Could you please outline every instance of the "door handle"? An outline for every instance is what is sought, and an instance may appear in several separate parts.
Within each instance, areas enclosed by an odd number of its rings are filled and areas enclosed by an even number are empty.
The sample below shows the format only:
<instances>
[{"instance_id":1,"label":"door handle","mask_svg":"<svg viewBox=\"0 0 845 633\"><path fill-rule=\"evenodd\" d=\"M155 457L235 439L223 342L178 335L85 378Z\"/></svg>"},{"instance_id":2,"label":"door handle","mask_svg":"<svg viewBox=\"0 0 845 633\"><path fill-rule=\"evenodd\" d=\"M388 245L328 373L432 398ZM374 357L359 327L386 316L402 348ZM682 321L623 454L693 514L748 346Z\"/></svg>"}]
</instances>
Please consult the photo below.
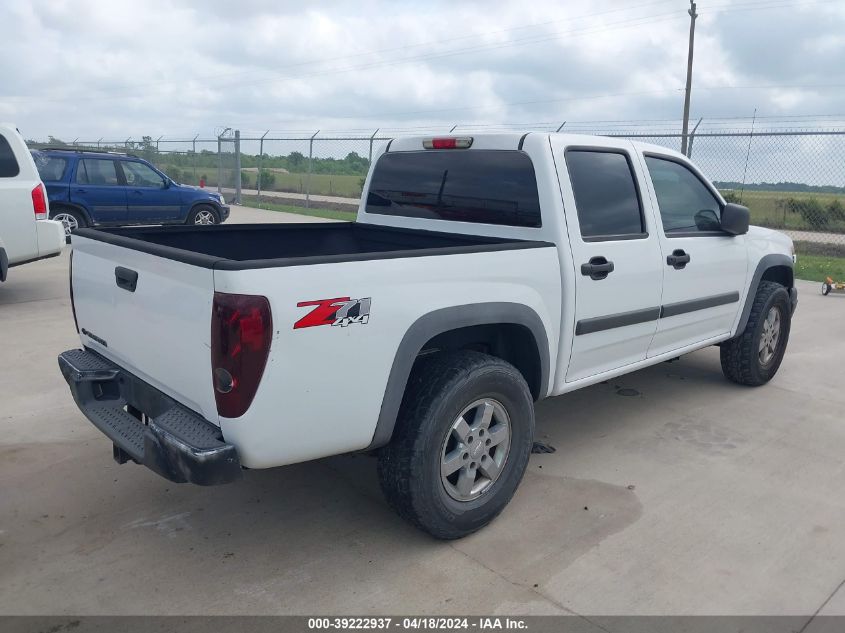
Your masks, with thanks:
<instances>
[{"instance_id":1,"label":"door handle","mask_svg":"<svg viewBox=\"0 0 845 633\"><path fill-rule=\"evenodd\" d=\"M593 280L601 280L606 278L610 273L614 271L614 265L612 261L608 261L604 256L595 256L590 259L589 262L581 265L581 275L588 276Z\"/></svg>"},{"instance_id":2,"label":"door handle","mask_svg":"<svg viewBox=\"0 0 845 633\"><path fill-rule=\"evenodd\" d=\"M116 284L119 287L130 292L134 292L136 289L138 277L138 272L121 266L117 266L114 271Z\"/></svg>"},{"instance_id":3,"label":"door handle","mask_svg":"<svg viewBox=\"0 0 845 633\"><path fill-rule=\"evenodd\" d=\"M142 195L143 192L139 190L133 190L132 193L138 195Z\"/></svg>"},{"instance_id":4,"label":"door handle","mask_svg":"<svg viewBox=\"0 0 845 633\"><path fill-rule=\"evenodd\" d=\"M87 193L87 190L82 188L78 188L74 191L76 191L76 193Z\"/></svg>"},{"instance_id":5,"label":"door handle","mask_svg":"<svg viewBox=\"0 0 845 633\"><path fill-rule=\"evenodd\" d=\"M667 265L673 266L674 269L678 270L682 269L691 261L691 257L682 249L675 249L671 255L667 256Z\"/></svg>"}]
</instances>

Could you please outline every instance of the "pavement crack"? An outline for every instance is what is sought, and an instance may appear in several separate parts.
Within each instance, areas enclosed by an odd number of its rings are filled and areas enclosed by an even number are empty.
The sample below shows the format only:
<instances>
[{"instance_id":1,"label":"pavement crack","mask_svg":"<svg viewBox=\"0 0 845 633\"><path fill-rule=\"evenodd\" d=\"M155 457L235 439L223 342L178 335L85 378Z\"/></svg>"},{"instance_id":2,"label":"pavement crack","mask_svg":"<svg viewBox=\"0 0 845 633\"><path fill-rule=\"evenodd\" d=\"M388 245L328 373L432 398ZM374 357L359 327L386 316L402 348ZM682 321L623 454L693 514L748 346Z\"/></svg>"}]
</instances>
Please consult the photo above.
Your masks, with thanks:
<instances>
[{"instance_id":1,"label":"pavement crack","mask_svg":"<svg viewBox=\"0 0 845 633\"><path fill-rule=\"evenodd\" d=\"M843 579L837 586L822 603L808 620L797 633L804 633L804 632L813 620L817 617L820 612L840 590L845 586L845 579Z\"/></svg>"},{"instance_id":2,"label":"pavement crack","mask_svg":"<svg viewBox=\"0 0 845 633\"><path fill-rule=\"evenodd\" d=\"M516 588L526 589L546 601L551 603L569 614L585 619L587 621L591 621L585 617L539 591L535 587L521 584L496 571L481 561L456 547L455 545L449 543L449 547L460 554L506 582ZM595 624L593 621L589 623Z\"/></svg>"}]
</instances>

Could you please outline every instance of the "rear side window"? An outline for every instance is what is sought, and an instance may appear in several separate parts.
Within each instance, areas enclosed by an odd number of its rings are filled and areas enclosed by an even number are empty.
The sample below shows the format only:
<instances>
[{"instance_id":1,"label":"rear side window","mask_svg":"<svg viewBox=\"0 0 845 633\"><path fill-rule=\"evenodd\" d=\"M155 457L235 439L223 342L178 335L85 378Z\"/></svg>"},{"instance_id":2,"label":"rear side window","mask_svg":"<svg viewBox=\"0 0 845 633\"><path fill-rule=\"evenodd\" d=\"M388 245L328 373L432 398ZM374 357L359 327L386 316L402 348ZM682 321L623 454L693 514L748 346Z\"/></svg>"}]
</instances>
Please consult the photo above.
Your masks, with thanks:
<instances>
[{"instance_id":1,"label":"rear side window","mask_svg":"<svg viewBox=\"0 0 845 633\"><path fill-rule=\"evenodd\" d=\"M419 152L401 152L383 154L374 168L366 205L366 213L405 217L527 227L541 227L541 217L536 178L532 162L526 154L516 151L492 150L431 150Z\"/></svg>"},{"instance_id":2,"label":"rear side window","mask_svg":"<svg viewBox=\"0 0 845 633\"><path fill-rule=\"evenodd\" d=\"M10 145L6 138L0 133L0 178L16 177L20 172L18 163Z\"/></svg>"},{"instance_id":3,"label":"rear side window","mask_svg":"<svg viewBox=\"0 0 845 633\"><path fill-rule=\"evenodd\" d=\"M33 151L32 154L41 179L43 182L60 181L64 178L69 160L65 157L50 155L40 151Z\"/></svg>"},{"instance_id":4,"label":"rear side window","mask_svg":"<svg viewBox=\"0 0 845 633\"><path fill-rule=\"evenodd\" d=\"M575 198L581 234L584 239L601 240L621 237L628 238L646 235L639 195L628 156L622 152L571 149L566 151L566 161Z\"/></svg>"},{"instance_id":5,"label":"rear side window","mask_svg":"<svg viewBox=\"0 0 845 633\"><path fill-rule=\"evenodd\" d=\"M120 184L118 178L114 160L102 159L82 159L79 163L76 176L76 182L80 184L84 184L106 186L116 186Z\"/></svg>"}]
</instances>

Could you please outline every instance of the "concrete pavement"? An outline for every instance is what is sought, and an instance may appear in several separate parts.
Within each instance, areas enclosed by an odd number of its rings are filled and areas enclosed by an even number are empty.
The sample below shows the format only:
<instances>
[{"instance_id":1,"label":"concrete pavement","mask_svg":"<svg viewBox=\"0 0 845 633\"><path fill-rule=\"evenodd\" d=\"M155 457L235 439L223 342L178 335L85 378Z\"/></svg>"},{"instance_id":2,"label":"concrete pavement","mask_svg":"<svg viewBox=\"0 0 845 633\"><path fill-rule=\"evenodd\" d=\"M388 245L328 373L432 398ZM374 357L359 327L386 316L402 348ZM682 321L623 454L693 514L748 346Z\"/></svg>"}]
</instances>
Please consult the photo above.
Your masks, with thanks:
<instances>
[{"instance_id":1,"label":"concrete pavement","mask_svg":"<svg viewBox=\"0 0 845 633\"><path fill-rule=\"evenodd\" d=\"M380 498L372 456L347 456L266 471L248 471L239 483L213 489L171 484L138 465L113 463L110 444L77 410L55 363L57 353L78 346L67 290L67 255L13 269L0 290L0 583L0 614L308 614L312 613L535 614L814 614L845 614L845 430L840 367L845 354L845 297L819 295L816 283L799 282L800 299L787 356L777 377L766 387L751 389L729 384L722 376L715 347L537 405L537 438L558 449L552 454L533 455L525 479L511 504L489 528L458 542L438 543L399 520ZM234 221L305 221L302 217L256 210L234 210Z\"/></svg>"}]
</instances>

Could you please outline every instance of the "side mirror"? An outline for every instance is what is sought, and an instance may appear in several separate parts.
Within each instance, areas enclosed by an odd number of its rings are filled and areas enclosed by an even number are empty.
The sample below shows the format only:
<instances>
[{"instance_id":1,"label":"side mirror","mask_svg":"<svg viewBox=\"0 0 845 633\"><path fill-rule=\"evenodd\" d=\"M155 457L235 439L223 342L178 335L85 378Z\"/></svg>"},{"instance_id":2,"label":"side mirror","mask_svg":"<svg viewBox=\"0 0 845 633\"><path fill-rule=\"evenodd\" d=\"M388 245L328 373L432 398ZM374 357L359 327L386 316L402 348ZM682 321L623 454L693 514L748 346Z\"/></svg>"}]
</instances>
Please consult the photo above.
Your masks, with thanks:
<instances>
[{"instance_id":1,"label":"side mirror","mask_svg":"<svg viewBox=\"0 0 845 633\"><path fill-rule=\"evenodd\" d=\"M742 235L747 233L749 229L750 217L750 213L748 207L733 203L727 203L722 211L721 218L721 229L727 233L734 235Z\"/></svg>"},{"instance_id":2,"label":"side mirror","mask_svg":"<svg viewBox=\"0 0 845 633\"><path fill-rule=\"evenodd\" d=\"M168 189L171 185L171 180L168 178L164 178L162 188L164 189Z\"/></svg>"}]
</instances>

